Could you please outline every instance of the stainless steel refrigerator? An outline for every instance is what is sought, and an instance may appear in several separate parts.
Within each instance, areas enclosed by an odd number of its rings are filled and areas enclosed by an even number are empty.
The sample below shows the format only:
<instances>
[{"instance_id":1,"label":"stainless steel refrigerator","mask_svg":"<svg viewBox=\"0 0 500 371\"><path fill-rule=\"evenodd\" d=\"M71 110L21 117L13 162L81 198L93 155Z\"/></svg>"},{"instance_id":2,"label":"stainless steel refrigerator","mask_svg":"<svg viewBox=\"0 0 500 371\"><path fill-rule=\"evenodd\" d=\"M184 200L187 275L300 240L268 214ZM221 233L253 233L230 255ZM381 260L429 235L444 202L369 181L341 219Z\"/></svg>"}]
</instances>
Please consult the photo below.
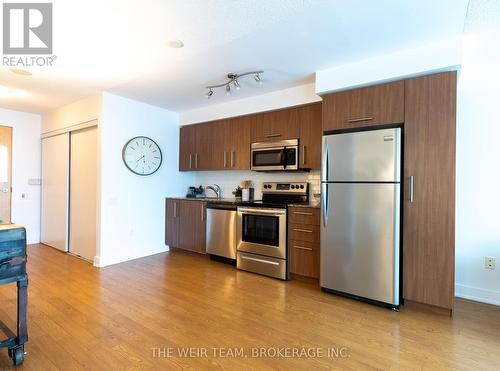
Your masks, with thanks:
<instances>
[{"instance_id":1,"label":"stainless steel refrigerator","mask_svg":"<svg viewBox=\"0 0 500 371\"><path fill-rule=\"evenodd\" d=\"M321 265L320 284L323 289L393 307L398 307L400 300L399 284L400 280L400 226L401 128L392 128L327 135L323 135L321 209L322 213L321 228Z\"/></svg>"}]
</instances>

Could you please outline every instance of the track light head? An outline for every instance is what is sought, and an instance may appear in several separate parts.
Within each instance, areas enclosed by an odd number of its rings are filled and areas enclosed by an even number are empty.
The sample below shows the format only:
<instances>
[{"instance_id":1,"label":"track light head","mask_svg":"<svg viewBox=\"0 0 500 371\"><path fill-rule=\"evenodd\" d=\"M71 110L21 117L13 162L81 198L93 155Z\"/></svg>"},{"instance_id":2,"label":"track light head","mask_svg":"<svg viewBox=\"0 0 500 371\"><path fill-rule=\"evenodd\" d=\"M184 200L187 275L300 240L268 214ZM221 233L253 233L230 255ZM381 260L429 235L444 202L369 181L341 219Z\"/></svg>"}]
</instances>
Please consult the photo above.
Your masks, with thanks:
<instances>
[{"instance_id":1,"label":"track light head","mask_svg":"<svg viewBox=\"0 0 500 371\"><path fill-rule=\"evenodd\" d=\"M250 71L238 74L236 73L229 73L226 75L227 79L226 81L219 84L207 85L206 88L208 91L206 94L206 98L210 98L213 94L213 89L220 88L224 88L226 94L228 97L231 93L231 89L233 88L238 91L242 88L239 82L241 78L253 76L254 80L260 85L262 85L262 81L260 75L265 72L262 70L256 70L254 71Z\"/></svg>"}]
</instances>

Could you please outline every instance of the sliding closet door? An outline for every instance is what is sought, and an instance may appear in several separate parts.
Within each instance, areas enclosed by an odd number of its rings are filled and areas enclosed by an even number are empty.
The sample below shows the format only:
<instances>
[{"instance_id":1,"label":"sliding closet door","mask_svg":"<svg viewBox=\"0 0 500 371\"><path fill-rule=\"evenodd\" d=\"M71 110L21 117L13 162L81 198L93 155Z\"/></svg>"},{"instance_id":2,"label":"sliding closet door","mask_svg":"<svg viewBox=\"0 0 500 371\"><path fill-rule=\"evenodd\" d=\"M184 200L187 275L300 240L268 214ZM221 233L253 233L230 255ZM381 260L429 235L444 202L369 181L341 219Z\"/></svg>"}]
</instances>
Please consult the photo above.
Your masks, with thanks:
<instances>
[{"instance_id":1,"label":"sliding closet door","mask_svg":"<svg viewBox=\"0 0 500 371\"><path fill-rule=\"evenodd\" d=\"M70 253L77 255L92 262L96 254L96 219L97 209L96 205L97 191L97 128L93 127L72 132L71 138L70 181Z\"/></svg>"},{"instance_id":2,"label":"sliding closet door","mask_svg":"<svg viewBox=\"0 0 500 371\"><path fill-rule=\"evenodd\" d=\"M69 133L59 135L42 139L42 196L41 205L42 209L41 216L41 242L45 244L56 248L63 251L68 251L68 201L69 179Z\"/></svg>"}]
</instances>

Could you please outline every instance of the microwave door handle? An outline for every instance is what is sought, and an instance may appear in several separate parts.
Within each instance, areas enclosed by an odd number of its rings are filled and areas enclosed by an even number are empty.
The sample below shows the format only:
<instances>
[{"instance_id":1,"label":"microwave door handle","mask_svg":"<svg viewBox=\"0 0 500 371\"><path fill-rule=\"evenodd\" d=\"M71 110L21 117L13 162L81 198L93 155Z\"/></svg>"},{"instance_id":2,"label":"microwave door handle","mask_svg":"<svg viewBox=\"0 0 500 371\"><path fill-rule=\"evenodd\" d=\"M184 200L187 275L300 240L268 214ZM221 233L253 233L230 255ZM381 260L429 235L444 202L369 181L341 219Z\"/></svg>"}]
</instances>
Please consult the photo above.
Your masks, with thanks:
<instances>
[{"instance_id":1,"label":"microwave door handle","mask_svg":"<svg viewBox=\"0 0 500 371\"><path fill-rule=\"evenodd\" d=\"M288 149L285 147L284 147L281 152L281 164L285 170L287 165L286 161L287 157L287 153Z\"/></svg>"}]
</instances>

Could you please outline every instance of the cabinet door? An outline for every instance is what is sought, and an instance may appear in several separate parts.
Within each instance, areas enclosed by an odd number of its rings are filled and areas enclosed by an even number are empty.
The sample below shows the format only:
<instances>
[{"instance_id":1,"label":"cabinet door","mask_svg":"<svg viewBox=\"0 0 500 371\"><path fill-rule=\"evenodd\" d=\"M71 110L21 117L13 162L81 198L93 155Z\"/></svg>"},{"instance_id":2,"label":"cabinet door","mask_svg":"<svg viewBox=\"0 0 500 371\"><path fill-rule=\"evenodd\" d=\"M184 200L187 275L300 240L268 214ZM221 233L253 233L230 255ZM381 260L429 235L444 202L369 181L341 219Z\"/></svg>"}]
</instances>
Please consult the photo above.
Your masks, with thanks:
<instances>
[{"instance_id":1,"label":"cabinet door","mask_svg":"<svg viewBox=\"0 0 500 371\"><path fill-rule=\"evenodd\" d=\"M299 152L300 156L299 163L299 167L305 169L319 169L321 161L321 149L322 127L322 103L315 103L315 104L299 107L298 109L300 132L300 148Z\"/></svg>"},{"instance_id":2,"label":"cabinet door","mask_svg":"<svg viewBox=\"0 0 500 371\"><path fill-rule=\"evenodd\" d=\"M194 201L180 201L180 211L179 238L179 248L190 251L201 253L205 253L206 218L206 205L204 202Z\"/></svg>"},{"instance_id":3,"label":"cabinet door","mask_svg":"<svg viewBox=\"0 0 500 371\"><path fill-rule=\"evenodd\" d=\"M299 125L298 110L295 108L288 108L282 110L262 113L254 115L252 115L251 134L251 142L255 142L276 141L290 139L295 139L299 138Z\"/></svg>"},{"instance_id":4,"label":"cabinet door","mask_svg":"<svg viewBox=\"0 0 500 371\"><path fill-rule=\"evenodd\" d=\"M456 83L456 72L451 72L405 80L405 125L404 130L405 150L405 180L403 261L404 265L403 270L404 276L403 289L404 299L448 309L453 309L454 293L455 177Z\"/></svg>"},{"instance_id":5,"label":"cabinet door","mask_svg":"<svg viewBox=\"0 0 500 371\"><path fill-rule=\"evenodd\" d=\"M224 160L225 168L233 170L250 170L250 136L251 116L246 116L237 118L231 119L225 121L225 142L224 147L225 153Z\"/></svg>"},{"instance_id":6,"label":"cabinet door","mask_svg":"<svg viewBox=\"0 0 500 371\"><path fill-rule=\"evenodd\" d=\"M212 153L206 153L207 159L206 163L200 163L206 167L200 170L225 170L228 163L228 156L226 146L226 137L225 139L226 132L227 120L217 120L219 121L214 121L208 124L207 129L206 129L209 133L205 132L202 134L206 135L210 135L211 144L209 147Z\"/></svg>"},{"instance_id":7,"label":"cabinet door","mask_svg":"<svg viewBox=\"0 0 500 371\"><path fill-rule=\"evenodd\" d=\"M180 201L176 200L167 199L166 202L165 237L165 244L171 247L178 247L179 243L179 205Z\"/></svg>"},{"instance_id":8,"label":"cabinet door","mask_svg":"<svg viewBox=\"0 0 500 371\"><path fill-rule=\"evenodd\" d=\"M188 125L180 128L179 154L179 171L187 171L194 170L194 160L196 140L196 125Z\"/></svg>"},{"instance_id":9,"label":"cabinet door","mask_svg":"<svg viewBox=\"0 0 500 371\"><path fill-rule=\"evenodd\" d=\"M211 170L217 168L217 160L214 154L216 133L214 131L216 124L215 122L206 123L200 124L195 125L196 135L195 149L194 158L194 170Z\"/></svg>"},{"instance_id":10,"label":"cabinet door","mask_svg":"<svg viewBox=\"0 0 500 371\"><path fill-rule=\"evenodd\" d=\"M323 96L323 131L361 127L386 124L403 123L404 119L404 81L398 81L396 82L346 91Z\"/></svg>"}]
</instances>

